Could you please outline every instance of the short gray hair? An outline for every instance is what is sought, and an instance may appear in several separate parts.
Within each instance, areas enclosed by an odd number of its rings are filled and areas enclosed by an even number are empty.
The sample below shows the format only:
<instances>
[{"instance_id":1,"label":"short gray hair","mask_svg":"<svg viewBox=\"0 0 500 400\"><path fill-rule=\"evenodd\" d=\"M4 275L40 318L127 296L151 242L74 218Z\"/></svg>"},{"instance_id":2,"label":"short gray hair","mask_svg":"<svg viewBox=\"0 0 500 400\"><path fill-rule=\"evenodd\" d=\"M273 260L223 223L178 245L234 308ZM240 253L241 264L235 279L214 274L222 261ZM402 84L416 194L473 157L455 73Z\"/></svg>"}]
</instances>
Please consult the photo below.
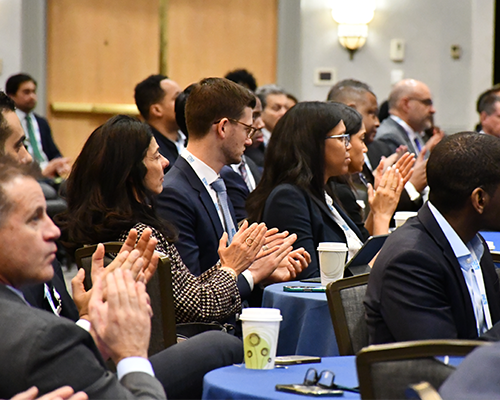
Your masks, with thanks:
<instances>
[{"instance_id":1,"label":"short gray hair","mask_svg":"<svg viewBox=\"0 0 500 400\"><path fill-rule=\"evenodd\" d=\"M288 93L281 87L275 84L267 84L269 85L265 85L258 88L255 93L259 98L262 104L262 105L263 110L266 106L267 102L267 96L275 94L280 94L287 95Z\"/></svg>"}]
</instances>

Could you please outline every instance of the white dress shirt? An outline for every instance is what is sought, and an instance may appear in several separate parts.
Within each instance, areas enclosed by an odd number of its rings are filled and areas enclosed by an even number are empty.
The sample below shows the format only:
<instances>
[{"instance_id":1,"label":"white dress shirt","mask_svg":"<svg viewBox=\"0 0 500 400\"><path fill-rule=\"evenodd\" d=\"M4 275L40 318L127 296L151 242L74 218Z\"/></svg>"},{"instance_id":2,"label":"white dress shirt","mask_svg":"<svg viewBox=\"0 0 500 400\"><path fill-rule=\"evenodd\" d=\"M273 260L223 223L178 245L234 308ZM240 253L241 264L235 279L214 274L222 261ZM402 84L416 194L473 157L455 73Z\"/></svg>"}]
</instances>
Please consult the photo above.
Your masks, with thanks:
<instances>
[{"instance_id":1,"label":"white dress shirt","mask_svg":"<svg viewBox=\"0 0 500 400\"><path fill-rule=\"evenodd\" d=\"M482 271L480 267L480 261L484 252L484 248L481 240L477 235L469 242L465 244L447 221L431 202L427 202L430 210L447 239L460 265L470 296L476 320L477 330L479 336L492 327L492 321L485 289L484 281Z\"/></svg>"}]
</instances>

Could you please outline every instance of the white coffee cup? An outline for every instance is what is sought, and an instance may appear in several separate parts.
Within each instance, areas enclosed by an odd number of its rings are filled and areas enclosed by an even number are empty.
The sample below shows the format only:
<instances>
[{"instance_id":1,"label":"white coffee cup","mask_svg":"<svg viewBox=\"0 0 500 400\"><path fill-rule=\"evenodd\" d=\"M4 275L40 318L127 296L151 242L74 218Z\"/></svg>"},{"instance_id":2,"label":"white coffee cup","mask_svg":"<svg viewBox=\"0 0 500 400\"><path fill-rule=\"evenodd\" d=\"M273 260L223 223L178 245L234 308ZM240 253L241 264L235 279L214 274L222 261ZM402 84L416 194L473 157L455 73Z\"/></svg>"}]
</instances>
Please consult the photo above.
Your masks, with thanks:
<instances>
[{"instance_id":1,"label":"white coffee cup","mask_svg":"<svg viewBox=\"0 0 500 400\"><path fill-rule=\"evenodd\" d=\"M317 249L319 256L319 261L321 281L321 286L326 286L328 283L336 281L343 278L346 255L348 249L345 243L339 242L320 242Z\"/></svg>"},{"instance_id":2,"label":"white coffee cup","mask_svg":"<svg viewBox=\"0 0 500 400\"><path fill-rule=\"evenodd\" d=\"M269 308L244 308L240 316L242 323L243 338L245 358L245 367L249 369L273 369L274 367L278 340L280 322L282 319L279 309Z\"/></svg>"},{"instance_id":3,"label":"white coffee cup","mask_svg":"<svg viewBox=\"0 0 500 400\"><path fill-rule=\"evenodd\" d=\"M405 211L399 211L401 212L396 212L394 216L395 224L396 227L399 227L405 223L408 218L416 216L419 212Z\"/></svg>"}]
</instances>

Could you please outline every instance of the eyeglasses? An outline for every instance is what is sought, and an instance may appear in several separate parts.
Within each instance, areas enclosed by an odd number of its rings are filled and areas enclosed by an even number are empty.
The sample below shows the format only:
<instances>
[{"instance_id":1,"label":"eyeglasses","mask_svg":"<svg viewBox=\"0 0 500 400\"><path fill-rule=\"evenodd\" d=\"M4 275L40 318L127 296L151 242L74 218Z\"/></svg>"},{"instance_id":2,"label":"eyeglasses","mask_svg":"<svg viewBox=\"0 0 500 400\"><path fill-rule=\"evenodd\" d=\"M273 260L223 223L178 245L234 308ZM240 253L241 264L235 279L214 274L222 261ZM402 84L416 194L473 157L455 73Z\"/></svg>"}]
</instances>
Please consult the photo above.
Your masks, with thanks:
<instances>
[{"instance_id":1,"label":"eyeglasses","mask_svg":"<svg viewBox=\"0 0 500 400\"><path fill-rule=\"evenodd\" d=\"M246 129L248 139L252 139L258 129L250 125L244 123L238 120L232 118L226 117L229 121L243 125ZM212 124L218 124L222 119L216 121Z\"/></svg>"},{"instance_id":2,"label":"eyeglasses","mask_svg":"<svg viewBox=\"0 0 500 400\"><path fill-rule=\"evenodd\" d=\"M342 386L334 383L335 375L332 371L328 370L322 370L319 374L315 368L309 368L306 373L304 379L303 385L308 386L318 386L322 388L331 389L338 389L355 393L359 393L359 389Z\"/></svg>"},{"instance_id":3,"label":"eyeglasses","mask_svg":"<svg viewBox=\"0 0 500 400\"><path fill-rule=\"evenodd\" d=\"M429 107L433 105L433 103L432 99L428 98L426 99L412 98L407 99L410 100L414 100L419 102Z\"/></svg>"},{"instance_id":4,"label":"eyeglasses","mask_svg":"<svg viewBox=\"0 0 500 400\"><path fill-rule=\"evenodd\" d=\"M342 140L344 143L345 147L349 147L348 146L350 143L350 135L346 134L341 134L343 135L334 135L326 137L326 139L342 139Z\"/></svg>"}]
</instances>

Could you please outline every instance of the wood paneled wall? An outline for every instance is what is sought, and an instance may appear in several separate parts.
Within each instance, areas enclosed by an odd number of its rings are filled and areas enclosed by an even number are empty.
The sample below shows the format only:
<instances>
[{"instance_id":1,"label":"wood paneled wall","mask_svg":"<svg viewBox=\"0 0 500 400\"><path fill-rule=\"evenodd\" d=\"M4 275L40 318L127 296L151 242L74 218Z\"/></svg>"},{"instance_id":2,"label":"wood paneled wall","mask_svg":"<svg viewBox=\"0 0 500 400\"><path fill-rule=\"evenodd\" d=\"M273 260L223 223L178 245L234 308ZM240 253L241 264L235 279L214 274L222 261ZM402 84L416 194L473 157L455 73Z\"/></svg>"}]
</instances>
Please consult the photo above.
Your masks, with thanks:
<instances>
[{"instance_id":1,"label":"wood paneled wall","mask_svg":"<svg viewBox=\"0 0 500 400\"><path fill-rule=\"evenodd\" d=\"M65 112L54 112L49 106L55 102L88 103L134 103L133 90L136 84L149 75L159 71L159 0L49 0L47 15L47 113L55 139L63 154L75 159L89 134L99 125L108 119L111 115ZM222 76L231 69L246 68L253 72L259 84L275 82L276 64L277 0L169 0L167 20L167 55L168 75L183 87L204 77L211 76Z\"/></svg>"}]
</instances>

